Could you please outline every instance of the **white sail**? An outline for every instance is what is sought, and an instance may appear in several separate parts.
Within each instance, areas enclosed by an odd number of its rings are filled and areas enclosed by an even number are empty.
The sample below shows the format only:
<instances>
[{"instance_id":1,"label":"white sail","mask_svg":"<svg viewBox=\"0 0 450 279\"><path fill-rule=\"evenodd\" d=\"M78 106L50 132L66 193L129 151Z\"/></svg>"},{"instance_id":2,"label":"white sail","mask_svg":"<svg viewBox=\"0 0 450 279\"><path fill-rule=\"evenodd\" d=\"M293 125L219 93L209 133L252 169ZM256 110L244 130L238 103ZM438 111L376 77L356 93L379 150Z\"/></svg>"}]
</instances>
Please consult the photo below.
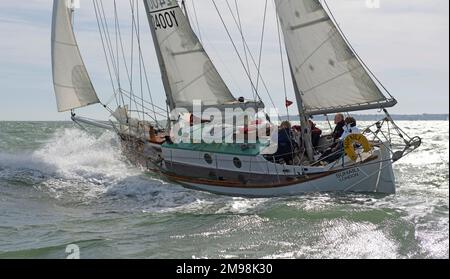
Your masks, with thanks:
<instances>
[{"instance_id":1,"label":"white sail","mask_svg":"<svg viewBox=\"0 0 450 279\"><path fill-rule=\"evenodd\" d=\"M352 51L323 7L319 0L275 0L277 12L279 17L284 35L287 50L293 76L306 114L318 114L360 110L394 106L396 101L385 97Z\"/></svg>"},{"instance_id":2,"label":"white sail","mask_svg":"<svg viewBox=\"0 0 450 279\"><path fill-rule=\"evenodd\" d=\"M58 110L61 112L94 104L100 102L94 89L84 64L74 34L72 24L72 0L54 0L53 13L52 36L52 56L53 78L54 87L57 101Z\"/></svg>"},{"instance_id":3,"label":"white sail","mask_svg":"<svg viewBox=\"0 0 450 279\"><path fill-rule=\"evenodd\" d=\"M175 0L165 0L161 1L149 0L144 0L148 15L156 50L159 60L168 101L171 108L192 108L193 100L201 100L204 106L222 106L236 103L236 100L229 90L210 59L199 40L191 28L188 20Z\"/></svg>"}]
</instances>

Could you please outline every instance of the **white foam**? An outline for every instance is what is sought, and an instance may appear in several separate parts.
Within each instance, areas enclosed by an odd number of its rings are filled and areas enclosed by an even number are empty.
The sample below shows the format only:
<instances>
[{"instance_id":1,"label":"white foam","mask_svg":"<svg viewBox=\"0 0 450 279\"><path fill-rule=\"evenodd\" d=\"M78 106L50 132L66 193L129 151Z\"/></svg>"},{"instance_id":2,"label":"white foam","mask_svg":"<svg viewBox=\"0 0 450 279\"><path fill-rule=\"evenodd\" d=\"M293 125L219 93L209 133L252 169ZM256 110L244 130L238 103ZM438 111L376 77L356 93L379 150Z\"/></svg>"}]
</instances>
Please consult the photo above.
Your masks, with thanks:
<instances>
[{"instance_id":1,"label":"white foam","mask_svg":"<svg viewBox=\"0 0 450 279\"><path fill-rule=\"evenodd\" d=\"M114 134L108 132L97 138L78 129L64 129L56 133L51 141L42 148L34 153L33 157L38 158L47 164L55 166L59 174L67 178L98 178L98 176L113 178L118 178L125 177L130 175L131 168L124 162L120 151L120 147L115 138Z\"/></svg>"},{"instance_id":2,"label":"white foam","mask_svg":"<svg viewBox=\"0 0 450 279\"><path fill-rule=\"evenodd\" d=\"M121 175L127 167L126 164L120 161L121 156L118 146L113 146L114 136L108 133L103 135L98 139L80 130L74 129L64 129L59 131L40 149L31 153L18 153L14 154L0 153L0 166L4 168L13 169L29 169L38 170L47 175L58 175L64 178L77 178L91 176L95 178L98 174L103 175L116 177Z\"/></svg>"},{"instance_id":3,"label":"white foam","mask_svg":"<svg viewBox=\"0 0 450 279\"><path fill-rule=\"evenodd\" d=\"M118 185L121 190L121 183L129 182L126 188L127 191L138 191L143 188L144 183L148 185L149 179L141 178L143 171L130 165L121 154L120 145L113 133L107 132L98 137L78 129L62 129L57 131L45 145L35 152L14 154L0 153L0 168L18 172L27 171L37 171L37 176L45 177L43 184L39 188L53 194L54 198L60 198L64 193L80 195L86 198L96 198L108 192L110 188Z\"/></svg>"},{"instance_id":4,"label":"white foam","mask_svg":"<svg viewBox=\"0 0 450 279\"><path fill-rule=\"evenodd\" d=\"M221 208L215 213L220 214L230 213L239 214L246 214L250 212L252 210L256 208L265 202L269 200L267 199L255 199L235 198L230 198L232 199L228 202Z\"/></svg>"}]
</instances>

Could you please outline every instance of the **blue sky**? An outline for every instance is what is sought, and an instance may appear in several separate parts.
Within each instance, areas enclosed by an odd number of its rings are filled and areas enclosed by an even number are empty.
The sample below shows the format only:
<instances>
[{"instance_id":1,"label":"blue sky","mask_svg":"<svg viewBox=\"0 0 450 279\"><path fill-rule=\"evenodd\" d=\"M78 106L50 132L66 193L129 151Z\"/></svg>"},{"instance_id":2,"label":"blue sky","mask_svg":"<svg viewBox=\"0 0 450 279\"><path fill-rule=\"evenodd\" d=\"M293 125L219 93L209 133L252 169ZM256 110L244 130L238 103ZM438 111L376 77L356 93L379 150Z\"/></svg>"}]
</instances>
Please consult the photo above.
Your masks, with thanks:
<instances>
[{"instance_id":1,"label":"blue sky","mask_svg":"<svg viewBox=\"0 0 450 279\"><path fill-rule=\"evenodd\" d=\"M449 0L380 0L380 8L369 8L365 0L327 0L341 27L364 60L399 101L399 105L390 111L394 113L410 114L423 113L449 113ZM52 0L30 0L24 1L2 0L0 4L0 120L68 120L68 114L57 113L51 78L50 44ZM240 65L210 0L194 0L200 25L200 32L206 48L230 88L236 96L249 96L250 85ZM77 12L76 23L77 36L81 50L97 91L102 100L108 99L112 94L102 51L91 1L81 0L81 9ZM283 107L284 97L280 66L280 60L273 4L270 0L266 34L263 48L262 73L277 106ZM244 28L248 42L256 57L258 52L263 12L263 0L238 0ZM164 96L148 27L143 17L142 22L143 41L144 55L150 75L151 88L156 101L161 106L164 102ZM100 106L81 110L84 115L100 118L107 117ZM119 9L125 22L129 11L128 0L119 0ZM216 0L225 14L224 0ZM289 96L293 100L292 86L289 86ZM231 27L231 17L224 16ZM192 5L188 5L189 11L193 17ZM105 0L105 6L112 3Z\"/></svg>"}]
</instances>

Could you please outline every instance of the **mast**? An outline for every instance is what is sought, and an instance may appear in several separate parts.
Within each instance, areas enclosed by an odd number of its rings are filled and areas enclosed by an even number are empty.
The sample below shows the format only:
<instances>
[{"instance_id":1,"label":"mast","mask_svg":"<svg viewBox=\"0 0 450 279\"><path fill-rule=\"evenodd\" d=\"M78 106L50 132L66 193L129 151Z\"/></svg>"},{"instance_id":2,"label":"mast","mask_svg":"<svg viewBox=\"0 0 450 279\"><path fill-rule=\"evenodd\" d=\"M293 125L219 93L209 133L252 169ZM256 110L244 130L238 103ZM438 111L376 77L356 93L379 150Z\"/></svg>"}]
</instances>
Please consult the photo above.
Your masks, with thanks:
<instances>
[{"instance_id":1,"label":"mast","mask_svg":"<svg viewBox=\"0 0 450 279\"><path fill-rule=\"evenodd\" d=\"M301 126L301 130L302 140L305 146L307 155L309 160L309 161L313 162L314 160L314 152L312 143L311 128L309 124L309 115L305 114L304 108L303 105L303 101L300 90L299 89L296 82L295 83L295 78L292 69L290 61L288 57L293 83L294 89L296 97L299 114L300 118Z\"/></svg>"},{"instance_id":2,"label":"mast","mask_svg":"<svg viewBox=\"0 0 450 279\"><path fill-rule=\"evenodd\" d=\"M160 68L164 89L166 93L167 100L167 104L172 112L175 108L175 103L173 99L172 89L171 88L166 66L163 57L160 46L157 40L156 32L155 31L156 29L148 2L143 0L145 6L146 12L150 27L156 53Z\"/></svg>"}]
</instances>

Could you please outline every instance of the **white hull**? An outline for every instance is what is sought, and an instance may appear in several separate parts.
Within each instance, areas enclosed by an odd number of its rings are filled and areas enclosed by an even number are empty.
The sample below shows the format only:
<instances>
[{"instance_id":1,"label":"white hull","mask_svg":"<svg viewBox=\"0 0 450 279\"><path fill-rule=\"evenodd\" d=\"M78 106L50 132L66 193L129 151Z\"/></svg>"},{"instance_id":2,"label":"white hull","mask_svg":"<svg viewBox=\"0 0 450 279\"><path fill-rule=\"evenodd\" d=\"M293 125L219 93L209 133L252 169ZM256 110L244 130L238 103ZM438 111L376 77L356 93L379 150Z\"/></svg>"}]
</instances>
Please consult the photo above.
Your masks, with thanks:
<instances>
[{"instance_id":1,"label":"white hull","mask_svg":"<svg viewBox=\"0 0 450 279\"><path fill-rule=\"evenodd\" d=\"M292 196L310 193L327 192L353 192L368 193L395 194L395 183L391 167L387 167L381 172L380 179L377 171L371 175L366 175L367 172L373 171L373 168L361 167L359 170L359 175L344 182L340 181L336 173L319 180L286 186L263 188L247 188L214 186L202 184L185 182L182 184L189 188L223 195L253 197L265 197Z\"/></svg>"},{"instance_id":2,"label":"white hull","mask_svg":"<svg viewBox=\"0 0 450 279\"><path fill-rule=\"evenodd\" d=\"M350 192L369 193L392 194L396 192L394 175L392 167L392 161L388 152L383 147L375 153L377 159L364 164L346 167L342 169L330 169L322 174L318 173L310 174L312 176L304 178L297 184L294 179L291 183L281 183L277 185L272 184L264 185L226 185L226 183L219 183L198 179L191 179L184 177L172 177L168 176L171 180L175 181L188 188L223 195L249 197L265 197L294 196L308 193L327 192Z\"/></svg>"}]
</instances>

